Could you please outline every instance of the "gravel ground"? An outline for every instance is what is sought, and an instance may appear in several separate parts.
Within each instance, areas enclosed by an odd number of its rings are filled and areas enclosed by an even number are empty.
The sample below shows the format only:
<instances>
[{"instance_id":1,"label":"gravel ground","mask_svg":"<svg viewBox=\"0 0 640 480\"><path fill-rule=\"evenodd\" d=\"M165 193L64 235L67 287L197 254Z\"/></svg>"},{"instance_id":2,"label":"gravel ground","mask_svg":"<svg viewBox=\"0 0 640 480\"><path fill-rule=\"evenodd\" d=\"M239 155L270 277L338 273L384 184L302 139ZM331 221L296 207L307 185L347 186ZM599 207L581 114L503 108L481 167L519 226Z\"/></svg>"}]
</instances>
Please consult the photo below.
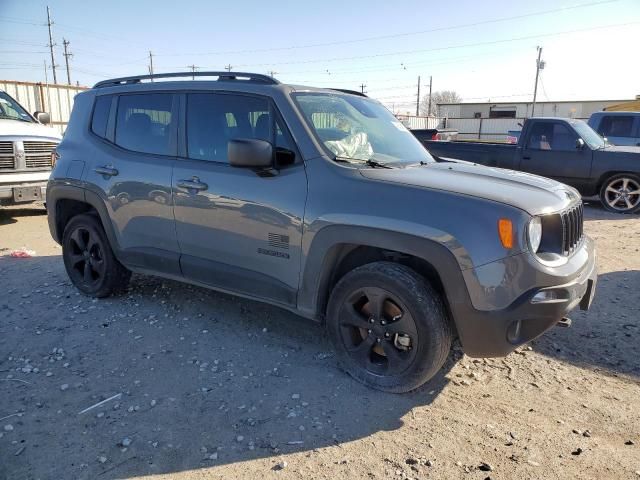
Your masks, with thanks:
<instances>
[{"instance_id":1,"label":"gravel ground","mask_svg":"<svg viewBox=\"0 0 640 480\"><path fill-rule=\"evenodd\" d=\"M277 308L162 279L134 275L127 295L98 301L82 296L72 287L64 271L59 248L50 238L42 208L0 208L0 479L221 478L386 478L551 479L555 478L640 479L640 356L638 352L640 305L640 217L608 214L595 204L587 209L586 231L597 240L600 275L595 303L589 314L574 312L572 329L557 328L504 359L471 359L454 350L442 373L421 394L387 395L362 387L338 370L322 327ZM37 251L32 259L9 258L9 251L24 247ZM80 412L104 400L109 400L85 413Z\"/></svg>"}]
</instances>

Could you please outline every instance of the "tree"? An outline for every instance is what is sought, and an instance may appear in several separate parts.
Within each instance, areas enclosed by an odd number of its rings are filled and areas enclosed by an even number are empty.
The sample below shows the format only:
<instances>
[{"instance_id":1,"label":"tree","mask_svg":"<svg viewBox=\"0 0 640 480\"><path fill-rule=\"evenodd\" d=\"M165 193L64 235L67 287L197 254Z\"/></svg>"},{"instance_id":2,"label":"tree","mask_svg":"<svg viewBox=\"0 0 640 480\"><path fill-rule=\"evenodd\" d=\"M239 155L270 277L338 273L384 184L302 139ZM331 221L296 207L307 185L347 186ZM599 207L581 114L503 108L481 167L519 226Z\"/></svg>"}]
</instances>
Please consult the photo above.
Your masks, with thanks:
<instances>
[{"instance_id":1,"label":"tree","mask_svg":"<svg viewBox=\"0 0 640 480\"><path fill-rule=\"evenodd\" d=\"M442 91L437 91L432 93L431 104L431 111L428 111L429 105L429 96L428 94L423 97L421 101L420 110L421 115L428 116L438 116L438 104L449 103L459 103L462 99L458 93L452 90L444 90Z\"/></svg>"}]
</instances>

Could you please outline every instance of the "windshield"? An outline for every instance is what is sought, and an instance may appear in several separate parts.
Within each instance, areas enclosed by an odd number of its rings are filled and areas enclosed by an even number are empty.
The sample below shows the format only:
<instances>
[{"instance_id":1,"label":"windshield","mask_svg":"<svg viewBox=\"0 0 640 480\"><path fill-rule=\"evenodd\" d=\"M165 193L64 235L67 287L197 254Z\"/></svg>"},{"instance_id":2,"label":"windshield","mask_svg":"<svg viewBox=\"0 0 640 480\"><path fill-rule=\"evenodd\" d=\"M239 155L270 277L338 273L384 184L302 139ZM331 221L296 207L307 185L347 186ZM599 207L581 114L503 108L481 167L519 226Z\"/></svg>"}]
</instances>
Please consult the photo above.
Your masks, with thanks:
<instances>
[{"instance_id":1,"label":"windshield","mask_svg":"<svg viewBox=\"0 0 640 480\"><path fill-rule=\"evenodd\" d=\"M599 149L605 147L605 142L603 138L586 123L581 120L577 120L571 123L576 131L579 135L591 149Z\"/></svg>"},{"instance_id":2,"label":"windshield","mask_svg":"<svg viewBox=\"0 0 640 480\"><path fill-rule=\"evenodd\" d=\"M0 91L0 119L8 119L26 121L31 122L33 121L30 115L14 100L10 96L5 93Z\"/></svg>"},{"instance_id":3,"label":"windshield","mask_svg":"<svg viewBox=\"0 0 640 480\"><path fill-rule=\"evenodd\" d=\"M412 134L383 106L378 102L362 97L351 95L316 93L295 93L294 97L308 125L322 144L338 159L361 163L366 162L400 166L404 163L434 162L433 158Z\"/></svg>"}]
</instances>

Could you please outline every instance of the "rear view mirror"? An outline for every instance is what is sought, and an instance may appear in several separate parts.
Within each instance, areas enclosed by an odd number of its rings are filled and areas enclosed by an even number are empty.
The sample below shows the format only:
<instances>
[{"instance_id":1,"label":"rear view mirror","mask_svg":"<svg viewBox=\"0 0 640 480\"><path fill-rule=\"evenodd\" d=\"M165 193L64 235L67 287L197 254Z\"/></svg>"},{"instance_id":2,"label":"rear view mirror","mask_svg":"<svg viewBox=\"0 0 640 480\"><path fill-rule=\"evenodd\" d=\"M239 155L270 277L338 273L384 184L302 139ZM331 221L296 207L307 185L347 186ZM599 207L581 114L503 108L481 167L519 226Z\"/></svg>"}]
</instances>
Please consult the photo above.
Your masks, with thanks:
<instances>
[{"instance_id":1,"label":"rear view mirror","mask_svg":"<svg viewBox=\"0 0 640 480\"><path fill-rule=\"evenodd\" d=\"M576 141L576 149L581 150L584 148L585 144L584 140L582 138L578 138Z\"/></svg>"},{"instance_id":2,"label":"rear view mirror","mask_svg":"<svg viewBox=\"0 0 640 480\"><path fill-rule=\"evenodd\" d=\"M45 112L37 111L32 115L36 118L36 120L42 124L46 124L45 125L50 123L50 117L49 113Z\"/></svg>"},{"instance_id":3,"label":"rear view mirror","mask_svg":"<svg viewBox=\"0 0 640 480\"><path fill-rule=\"evenodd\" d=\"M268 168L273 166L273 146L268 142L263 140L255 139L242 138L230 140L228 144L228 157L230 165L235 167L254 168Z\"/></svg>"}]
</instances>

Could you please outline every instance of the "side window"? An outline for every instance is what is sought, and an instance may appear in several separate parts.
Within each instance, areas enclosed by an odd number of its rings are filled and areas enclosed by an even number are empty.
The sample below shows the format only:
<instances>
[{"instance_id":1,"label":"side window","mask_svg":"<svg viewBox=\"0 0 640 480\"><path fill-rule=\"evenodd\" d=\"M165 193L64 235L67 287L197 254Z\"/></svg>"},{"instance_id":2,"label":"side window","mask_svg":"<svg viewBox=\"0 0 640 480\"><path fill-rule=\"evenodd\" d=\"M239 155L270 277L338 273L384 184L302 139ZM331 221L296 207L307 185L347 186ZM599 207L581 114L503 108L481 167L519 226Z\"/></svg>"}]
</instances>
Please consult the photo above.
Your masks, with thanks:
<instances>
[{"instance_id":1,"label":"side window","mask_svg":"<svg viewBox=\"0 0 640 480\"><path fill-rule=\"evenodd\" d=\"M576 135L569 128L562 124L556 123L544 123L542 122L537 124L532 128L527 146L531 149L557 151L574 151L576 143Z\"/></svg>"},{"instance_id":2,"label":"side window","mask_svg":"<svg viewBox=\"0 0 640 480\"><path fill-rule=\"evenodd\" d=\"M119 97L116 121L115 143L123 148L138 152L162 155L171 155L171 130L173 95L166 93L155 93L153 94L139 94L123 95Z\"/></svg>"},{"instance_id":3,"label":"side window","mask_svg":"<svg viewBox=\"0 0 640 480\"><path fill-rule=\"evenodd\" d=\"M632 135L634 116L612 116L604 116L601 121L599 131L602 136L609 137L632 137Z\"/></svg>"},{"instance_id":4,"label":"side window","mask_svg":"<svg viewBox=\"0 0 640 480\"><path fill-rule=\"evenodd\" d=\"M274 142L274 136L271 107L268 100L264 98L231 94L200 93L187 95L186 129L188 158L228 163L228 142L233 139L244 138L251 138ZM291 149L291 142L280 127L276 123L275 142L276 147Z\"/></svg>"},{"instance_id":5,"label":"side window","mask_svg":"<svg viewBox=\"0 0 640 480\"><path fill-rule=\"evenodd\" d=\"M96 97L95 102L92 119L91 128L92 132L99 136L99 137L106 138L106 133L112 101L112 96L108 95L106 96L100 96Z\"/></svg>"}]
</instances>

